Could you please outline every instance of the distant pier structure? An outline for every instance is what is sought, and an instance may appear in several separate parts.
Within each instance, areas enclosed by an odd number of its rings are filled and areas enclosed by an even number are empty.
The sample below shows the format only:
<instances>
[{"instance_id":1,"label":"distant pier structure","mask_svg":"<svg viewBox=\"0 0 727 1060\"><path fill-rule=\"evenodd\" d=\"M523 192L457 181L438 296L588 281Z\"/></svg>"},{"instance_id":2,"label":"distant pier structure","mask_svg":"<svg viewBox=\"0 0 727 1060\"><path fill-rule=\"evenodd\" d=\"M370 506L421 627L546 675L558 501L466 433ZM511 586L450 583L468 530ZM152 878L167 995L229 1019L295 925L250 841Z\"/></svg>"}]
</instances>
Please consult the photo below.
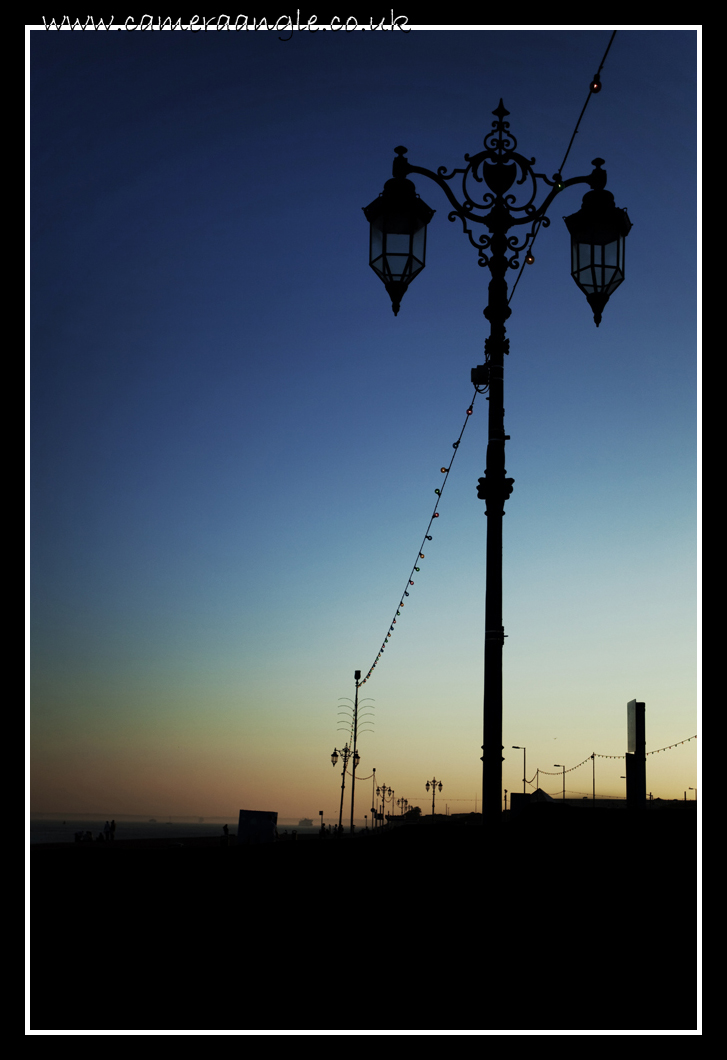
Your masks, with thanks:
<instances>
[{"instance_id":1,"label":"distant pier structure","mask_svg":"<svg viewBox=\"0 0 727 1060\"><path fill-rule=\"evenodd\" d=\"M645 703L632 700L627 703L627 752L625 756L626 774L627 806L629 810L635 810L644 809L646 805L646 776Z\"/></svg>"}]
</instances>

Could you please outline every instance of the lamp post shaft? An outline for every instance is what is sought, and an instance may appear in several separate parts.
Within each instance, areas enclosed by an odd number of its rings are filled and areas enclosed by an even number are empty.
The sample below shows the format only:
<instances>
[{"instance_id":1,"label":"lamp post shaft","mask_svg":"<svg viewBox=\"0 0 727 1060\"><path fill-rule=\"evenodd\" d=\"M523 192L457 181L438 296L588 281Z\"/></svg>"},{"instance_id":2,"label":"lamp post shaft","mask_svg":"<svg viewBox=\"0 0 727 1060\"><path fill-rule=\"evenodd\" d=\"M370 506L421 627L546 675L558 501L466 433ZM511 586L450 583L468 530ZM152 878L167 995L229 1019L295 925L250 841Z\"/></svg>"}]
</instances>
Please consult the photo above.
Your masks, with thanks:
<instances>
[{"instance_id":1,"label":"lamp post shaft","mask_svg":"<svg viewBox=\"0 0 727 1060\"><path fill-rule=\"evenodd\" d=\"M491 274L488 303L484 313L491 326L490 335L485 344L486 359L489 366L489 396L488 437L484 488L480 491L486 501L486 573L483 728L483 790L482 807L484 823L495 823L500 819L502 791L502 719L503 713L502 690L502 655L504 640L502 616L502 541L504 502L509 494L506 483L504 411L504 359L508 346L505 323L511 312L507 304L506 259L506 236L509 218L503 200L499 196L487 222L493 234L489 267Z\"/></svg>"},{"instance_id":2,"label":"lamp post shaft","mask_svg":"<svg viewBox=\"0 0 727 1060\"><path fill-rule=\"evenodd\" d=\"M354 831L354 811L355 789L356 770L357 760L357 736L358 714L358 699L360 671L356 671L355 682L354 726L353 759L352 784L351 787L351 808L350 831L352 835Z\"/></svg>"}]
</instances>

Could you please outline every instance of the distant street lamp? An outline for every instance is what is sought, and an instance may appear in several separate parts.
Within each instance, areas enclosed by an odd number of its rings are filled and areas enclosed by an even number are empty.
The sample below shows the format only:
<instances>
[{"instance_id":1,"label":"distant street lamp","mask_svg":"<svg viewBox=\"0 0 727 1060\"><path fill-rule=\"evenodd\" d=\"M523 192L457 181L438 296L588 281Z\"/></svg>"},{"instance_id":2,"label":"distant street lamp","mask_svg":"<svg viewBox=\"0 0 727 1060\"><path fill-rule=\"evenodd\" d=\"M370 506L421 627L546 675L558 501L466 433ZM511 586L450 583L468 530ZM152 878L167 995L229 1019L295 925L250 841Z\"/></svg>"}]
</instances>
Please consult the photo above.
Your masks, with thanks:
<instances>
[{"instance_id":1,"label":"distant street lamp","mask_svg":"<svg viewBox=\"0 0 727 1060\"><path fill-rule=\"evenodd\" d=\"M562 797L564 801L565 799L565 766L562 766L558 764L554 764L555 769L556 768L562 768L563 770L563 792Z\"/></svg>"},{"instance_id":2,"label":"distant street lamp","mask_svg":"<svg viewBox=\"0 0 727 1060\"><path fill-rule=\"evenodd\" d=\"M376 777L376 769L372 768L372 803L371 807L372 821L372 831L375 831L377 826L376 819L375 797Z\"/></svg>"},{"instance_id":3,"label":"distant street lamp","mask_svg":"<svg viewBox=\"0 0 727 1060\"><path fill-rule=\"evenodd\" d=\"M355 776L355 769L358 762L358 754L347 743L340 752L335 747L331 757L332 765L335 767L340 755L343 761L340 808L339 815L338 834L342 834L342 815L346 772L349 759L353 759L353 770Z\"/></svg>"},{"instance_id":4,"label":"distant street lamp","mask_svg":"<svg viewBox=\"0 0 727 1060\"><path fill-rule=\"evenodd\" d=\"M441 792L443 787L442 783L436 781L436 777L431 780L426 782L426 787L427 793L430 789L430 784L432 791L432 816L435 816L435 799L437 788Z\"/></svg>"},{"instance_id":5,"label":"distant street lamp","mask_svg":"<svg viewBox=\"0 0 727 1060\"><path fill-rule=\"evenodd\" d=\"M381 785L376 788L376 794L381 800L381 805L380 818L382 822L385 822L386 807L386 801L392 801L393 793L392 788L388 788L384 785Z\"/></svg>"},{"instance_id":6,"label":"distant street lamp","mask_svg":"<svg viewBox=\"0 0 727 1060\"><path fill-rule=\"evenodd\" d=\"M524 753L523 758L524 758L523 771L523 793L526 794L526 748L513 745L512 749L522 749Z\"/></svg>"},{"instance_id":7,"label":"distant street lamp","mask_svg":"<svg viewBox=\"0 0 727 1060\"><path fill-rule=\"evenodd\" d=\"M483 820L493 823L501 818L502 768L502 654L505 636L502 621L502 524L505 501L511 496L514 480L506 476L504 414L504 356L510 351L505 324L510 314L507 279L508 270L520 267L519 255L524 252L526 263L534 262L531 247L539 228L550 224L546 213L559 193L576 184L590 185L579 211L564 219L571 237L571 271L574 281L585 294L599 326L605 304L623 280L625 239L632 225L625 210L617 208L610 192L605 191L606 177L601 157L593 160L593 173L564 180L559 172L551 179L533 169L534 160L516 152L517 141L509 130L508 112L500 99L490 133L484 138L484 150L465 156L466 168L429 170L409 163L404 146L396 147L391 177L381 194L363 209L370 226L369 264L384 283L396 315L407 287L425 266L426 227L435 212L417 194L409 175L419 174L437 183L450 204L449 220L459 219L483 266L490 270L488 304L483 313L490 323L490 335L485 341L485 362L472 369L471 380L476 387L489 390L489 423L485 474L479 481L477 496L486 502L487 516L483 734ZM539 206L534 203L543 182L551 188ZM457 198L448 182L461 177L461 198ZM487 231L475 239L470 226L472 222L483 225ZM522 239L511 231L525 225ZM592 81L590 91L598 91L601 82Z\"/></svg>"}]
</instances>

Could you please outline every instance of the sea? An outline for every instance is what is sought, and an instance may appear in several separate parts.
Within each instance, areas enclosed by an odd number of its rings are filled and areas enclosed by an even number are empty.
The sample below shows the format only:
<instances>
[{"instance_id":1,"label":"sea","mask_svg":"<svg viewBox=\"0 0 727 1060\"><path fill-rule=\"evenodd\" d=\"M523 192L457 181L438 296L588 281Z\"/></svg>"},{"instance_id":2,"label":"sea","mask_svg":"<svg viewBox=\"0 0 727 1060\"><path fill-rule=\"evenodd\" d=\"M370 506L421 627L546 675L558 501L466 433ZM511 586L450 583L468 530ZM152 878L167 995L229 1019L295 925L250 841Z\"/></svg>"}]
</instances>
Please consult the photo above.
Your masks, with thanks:
<instances>
[{"instance_id":1,"label":"sea","mask_svg":"<svg viewBox=\"0 0 727 1060\"><path fill-rule=\"evenodd\" d=\"M120 840L125 839L168 838L182 840L186 837L219 836L223 835L223 825L227 823L230 834L237 834L238 817L189 820L170 819L138 818L127 820L116 818L115 839ZM75 842L76 832L90 832L94 839L104 830L106 819L90 817L82 818L32 817L28 820L30 844L42 843ZM295 833L301 836L317 834L319 826L300 826L297 819L278 819L278 836Z\"/></svg>"}]
</instances>

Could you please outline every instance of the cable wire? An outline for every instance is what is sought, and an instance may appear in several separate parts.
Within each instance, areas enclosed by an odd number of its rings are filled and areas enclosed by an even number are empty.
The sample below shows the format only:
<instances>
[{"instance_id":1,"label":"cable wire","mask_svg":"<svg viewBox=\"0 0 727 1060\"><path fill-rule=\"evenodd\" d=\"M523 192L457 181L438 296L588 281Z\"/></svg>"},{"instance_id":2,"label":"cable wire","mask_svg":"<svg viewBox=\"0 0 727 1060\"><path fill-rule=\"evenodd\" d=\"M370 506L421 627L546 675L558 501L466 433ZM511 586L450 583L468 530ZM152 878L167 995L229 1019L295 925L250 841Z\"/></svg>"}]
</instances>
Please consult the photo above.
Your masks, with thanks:
<instances>
[{"instance_id":1,"label":"cable wire","mask_svg":"<svg viewBox=\"0 0 727 1060\"><path fill-rule=\"evenodd\" d=\"M409 597L409 588L415 584L413 574L420 572L419 562L426 557L423 551L426 542L433 540L430 532L434 519L439 517L438 507L465 430L470 417L473 413L473 409L477 394L483 392L475 387L475 393L469 406L466 411L466 416L457 440L453 445L454 452L447 466L440 469L445 475L440 488L434 489L437 498L414 563L405 584L405 588L379 652L359 686L363 685L370 679L376 666L383 655L387 644L393 634L397 619L401 615L401 610L405 605L404 597Z\"/></svg>"},{"instance_id":2,"label":"cable wire","mask_svg":"<svg viewBox=\"0 0 727 1060\"><path fill-rule=\"evenodd\" d=\"M561 164L557 172L561 177L569 154L579 128L580 124L592 95L597 94L601 89L600 73L605 63L608 53L616 35L616 30L611 35L609 43L605 51L597 72L591 81L589 87L589 92L576 124L575 128ZM513 286L508 299L509 305L521 277L525 266L528 262L526 255ZM530 253L542 225L542 220L537 225L529 244L528 253Z\"/></svg>"}]
</instances>

